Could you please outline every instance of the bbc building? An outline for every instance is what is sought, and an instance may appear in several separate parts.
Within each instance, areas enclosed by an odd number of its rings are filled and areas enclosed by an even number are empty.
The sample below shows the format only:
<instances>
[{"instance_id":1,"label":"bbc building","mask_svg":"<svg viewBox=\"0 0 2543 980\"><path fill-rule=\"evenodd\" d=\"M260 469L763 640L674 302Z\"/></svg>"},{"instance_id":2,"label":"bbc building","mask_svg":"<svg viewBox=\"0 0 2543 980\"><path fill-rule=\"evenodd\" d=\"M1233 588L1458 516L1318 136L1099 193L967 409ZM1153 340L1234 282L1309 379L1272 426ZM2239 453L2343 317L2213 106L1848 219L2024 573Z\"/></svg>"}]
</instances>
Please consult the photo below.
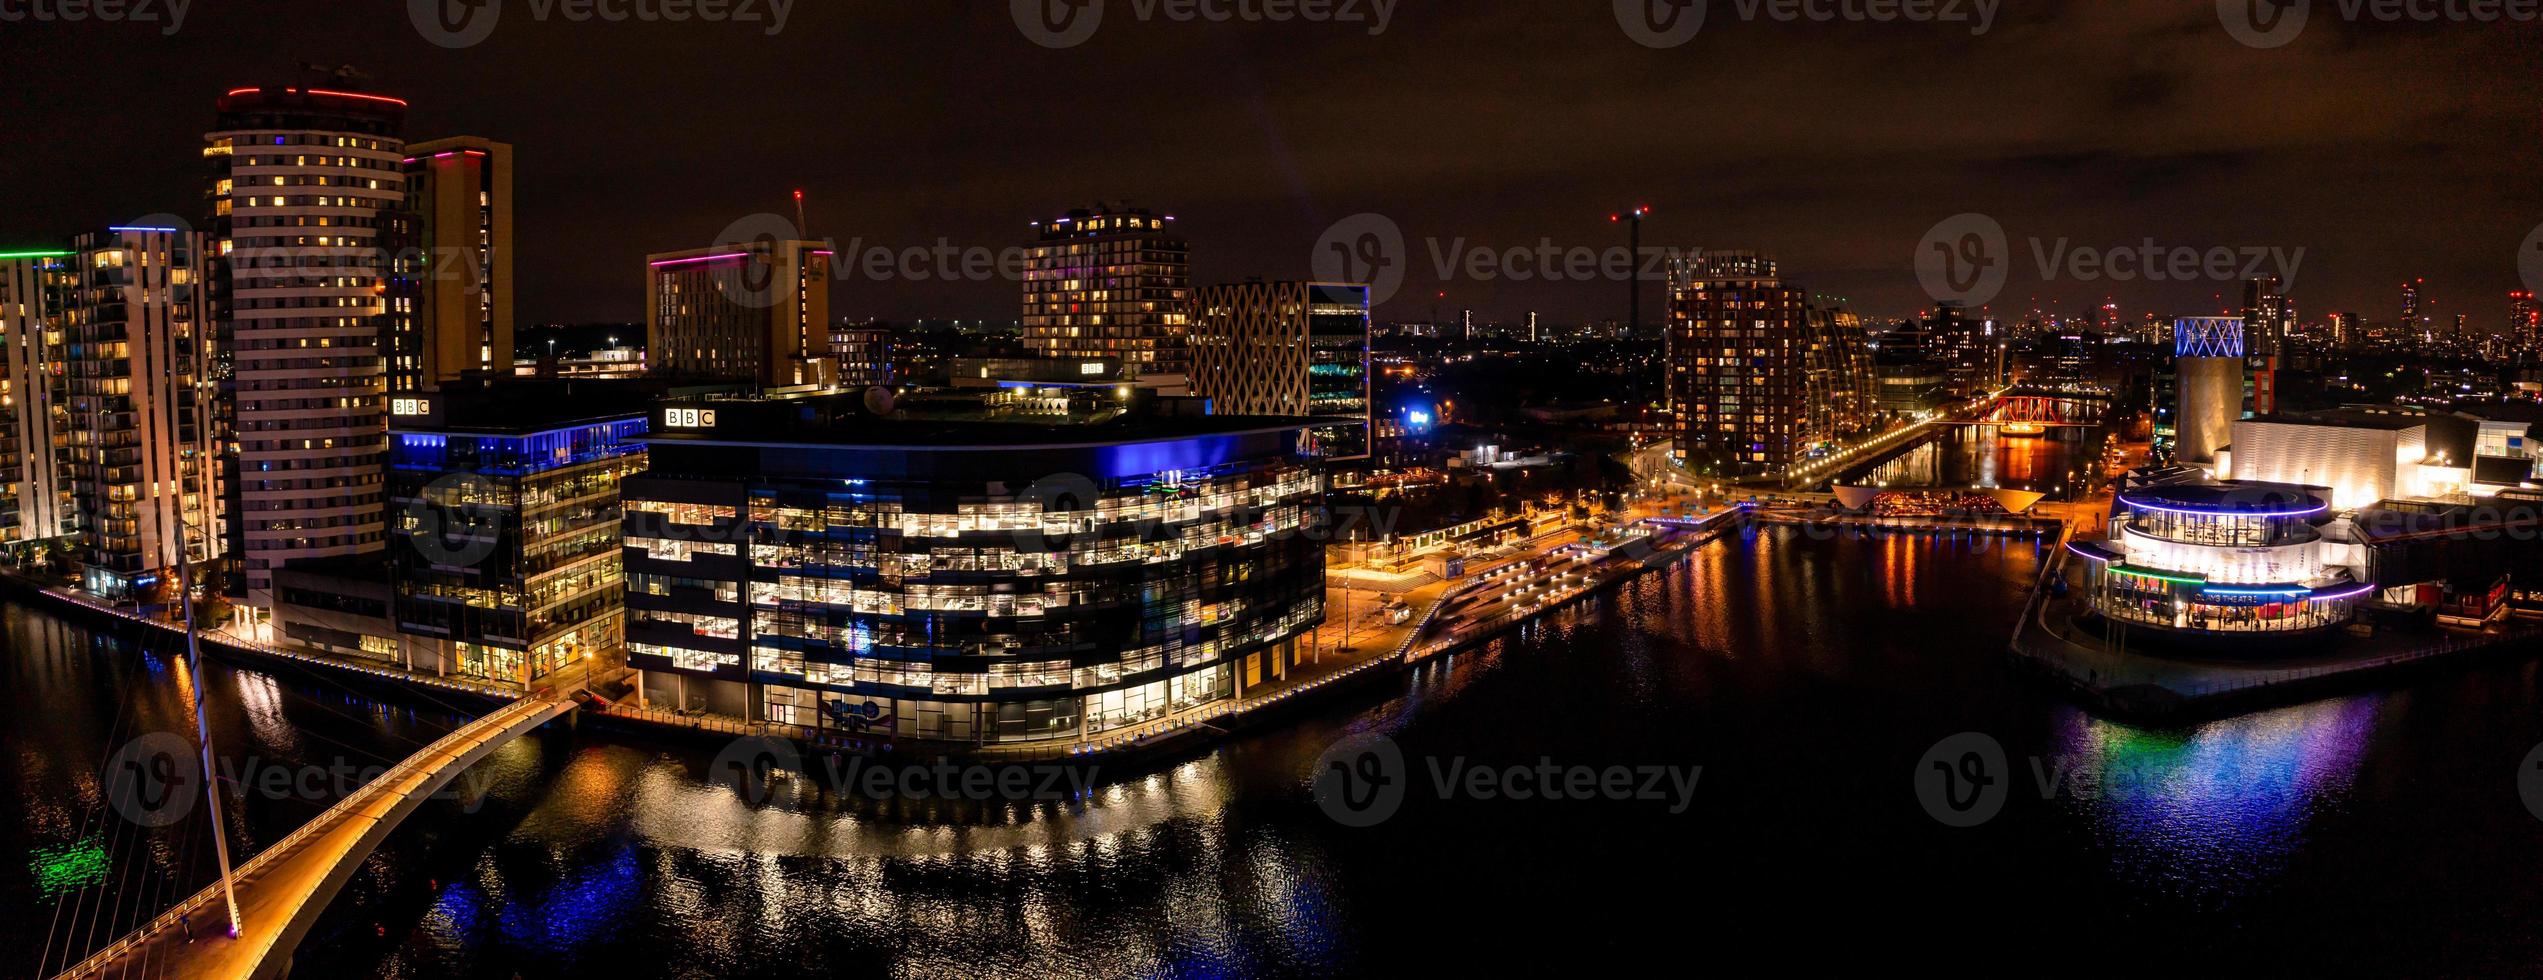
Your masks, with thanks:
<instances>
[{"instance_id":1,"label":"bbc building","mask_svg":"<svg viewBox=\"0 0 2543 980\"><path fill-rule=\"evenodd\" d=\"M822 739L895 738L978 745L1086 741L1229 698L1287 673L1303 655L1300 637L1323 621L1323 555L1312 533L1324 476L1297 448L1306 419L1145 412L1146 392L1005 390L981 399L892 408L852 396L668 401L654 409L649 471L624 483L628 653L649 701L795 727Z\"/></svg>"}]
</instances>

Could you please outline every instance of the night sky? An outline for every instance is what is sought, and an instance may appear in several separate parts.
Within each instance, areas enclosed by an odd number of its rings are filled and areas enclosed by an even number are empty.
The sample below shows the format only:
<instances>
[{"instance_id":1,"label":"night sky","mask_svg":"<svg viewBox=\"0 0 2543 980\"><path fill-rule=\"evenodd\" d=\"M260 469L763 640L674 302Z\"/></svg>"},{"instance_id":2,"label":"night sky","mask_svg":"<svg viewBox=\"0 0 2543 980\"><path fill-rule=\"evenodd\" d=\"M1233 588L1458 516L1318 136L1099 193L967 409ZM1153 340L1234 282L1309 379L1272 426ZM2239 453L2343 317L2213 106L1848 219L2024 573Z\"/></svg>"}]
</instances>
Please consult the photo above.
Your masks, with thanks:
<instances>
[{"instance_id":1,"label":"night sky","mask_svg":"<svg viewBox=\"0 0 2543 980\"><path fill-rule=\"evenodd\" d=\"M813 235L883 247L1021 245L1034 221L1101 198L1172 212L1193 244L1195 282L1306 275L1319 234L1357 212L1384 213L1410 237L1410 279L1380 315L1410 320L1463 307L1506 321L1536 309L1557 323L1622 316L1622 288L1607 282L1435 282L1431 239L1501 247L1621 245L1608 212L1643 201L1656 207L1647 244L1758 248L1779 257L1788 276L1882 316L1925 305L1910 259L1929 227L1962 211L1993 215L2011 235L2015 274L1994 309L2081 308L2113 295L2126 312L2204 313L2239 304L2239 287L2217 283L2038 282L2029 242L2305 248L2292 293L2307 320L2334 308L2392 320L2402 278L2425 277L2435 310L2493 328L2518 281L2517 248L2543 218L2541 24L2354 25L2324 0L2294 43L2269 51L2239 44L2205 0L2010 3L1982 37L1963 24L1744 21L1732 0L1714 0L1702 33L1674 49L1636 44L1607 1L1401 3L1388 23L1182 23L1119 0L1084 44L1055 51L1030 41L1004 1L890 3L795 0L772 37L770 0L752 0L758 23L573 23L545 0L507 0L489 38L458 50L427 41L400 0L194 0L173 37L158 23L0 23L0 53L13 77L0 109L11 149L0 157L0 244L32 244L154 212L201 209L199 142L221 90L317 80L301 63L352 63L373 74L370 89L410 99L409 139L471 133L517 144L521 322L641 318L643 254L706 245L737 218L791 210L790 190L808 191ZM1018 294L1009 282L877 282L854 275L834 295L840 316L1013 318Z\"/></svg>"}]
</instances>

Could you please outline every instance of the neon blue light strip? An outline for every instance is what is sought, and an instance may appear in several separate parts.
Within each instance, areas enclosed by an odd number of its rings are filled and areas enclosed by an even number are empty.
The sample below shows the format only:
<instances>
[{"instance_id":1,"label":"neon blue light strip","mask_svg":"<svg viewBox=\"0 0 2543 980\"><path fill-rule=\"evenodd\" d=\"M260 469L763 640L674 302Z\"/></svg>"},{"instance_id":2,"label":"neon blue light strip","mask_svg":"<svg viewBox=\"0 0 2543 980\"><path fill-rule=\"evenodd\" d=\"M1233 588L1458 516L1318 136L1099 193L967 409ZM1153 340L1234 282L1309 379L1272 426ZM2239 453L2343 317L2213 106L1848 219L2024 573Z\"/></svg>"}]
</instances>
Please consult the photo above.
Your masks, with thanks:
<instances>
[{"instance_id":1,"label":"neon blue light strip","mask_svg":"<svg viewBox=\"0 0 2543 980\"><path fill-rule=\"evenodd\" d=\"M2122 496L2120 502L2131 508L2201 516L2226 517L2301 517L2324 513L2331 509L2327 502L2304 510L2280 511L2207 510L2145 503Z\"/></svg>"}]
</instances>

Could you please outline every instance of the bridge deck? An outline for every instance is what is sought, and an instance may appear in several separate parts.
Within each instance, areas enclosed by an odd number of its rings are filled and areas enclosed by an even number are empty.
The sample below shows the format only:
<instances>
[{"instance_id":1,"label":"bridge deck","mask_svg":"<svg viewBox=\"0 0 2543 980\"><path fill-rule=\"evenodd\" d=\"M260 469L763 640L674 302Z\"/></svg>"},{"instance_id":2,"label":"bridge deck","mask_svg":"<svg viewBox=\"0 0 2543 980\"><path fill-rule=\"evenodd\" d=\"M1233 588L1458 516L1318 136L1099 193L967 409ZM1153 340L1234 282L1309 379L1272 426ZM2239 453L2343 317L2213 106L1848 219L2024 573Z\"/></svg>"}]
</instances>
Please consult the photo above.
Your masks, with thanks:
<instances>
[{"instance_id":1,"label":"bridge deck","mask_svg":"<svg viewBox=\"0 0 2543 980\"><path fill-rule=\"evenodd\" d=\"M413 755L236 869L237 891L245 930L235 939L224 935L228 914L218 882L62 974L62 978L242 978L280 975L288 964L290 953L338 889L398 823L464 769L517 736L562 716L574 706L570 701L523 698L482 716Z\"/></svg>"}]
</instances>

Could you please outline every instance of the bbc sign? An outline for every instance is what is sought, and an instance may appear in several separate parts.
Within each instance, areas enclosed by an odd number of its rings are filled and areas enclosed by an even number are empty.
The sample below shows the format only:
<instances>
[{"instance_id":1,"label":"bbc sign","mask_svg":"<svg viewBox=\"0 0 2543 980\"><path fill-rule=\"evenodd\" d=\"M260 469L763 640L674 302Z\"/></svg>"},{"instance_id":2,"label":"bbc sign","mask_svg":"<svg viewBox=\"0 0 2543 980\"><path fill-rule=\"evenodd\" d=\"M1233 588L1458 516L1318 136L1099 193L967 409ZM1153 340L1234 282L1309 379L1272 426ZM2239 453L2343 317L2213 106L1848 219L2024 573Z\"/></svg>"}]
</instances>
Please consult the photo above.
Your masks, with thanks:
<instances>
[{"instance_id":1,"label":"bbc sign","mask_svg":"<svg viewBox=\"0 0 2543 980\"><path fill-rule=\"evenodd\" d=\"M665 427L671 429L713 429L716 424L716 411L709 409L685 408L665 408Z\"/></svg>"}]
</instances>

